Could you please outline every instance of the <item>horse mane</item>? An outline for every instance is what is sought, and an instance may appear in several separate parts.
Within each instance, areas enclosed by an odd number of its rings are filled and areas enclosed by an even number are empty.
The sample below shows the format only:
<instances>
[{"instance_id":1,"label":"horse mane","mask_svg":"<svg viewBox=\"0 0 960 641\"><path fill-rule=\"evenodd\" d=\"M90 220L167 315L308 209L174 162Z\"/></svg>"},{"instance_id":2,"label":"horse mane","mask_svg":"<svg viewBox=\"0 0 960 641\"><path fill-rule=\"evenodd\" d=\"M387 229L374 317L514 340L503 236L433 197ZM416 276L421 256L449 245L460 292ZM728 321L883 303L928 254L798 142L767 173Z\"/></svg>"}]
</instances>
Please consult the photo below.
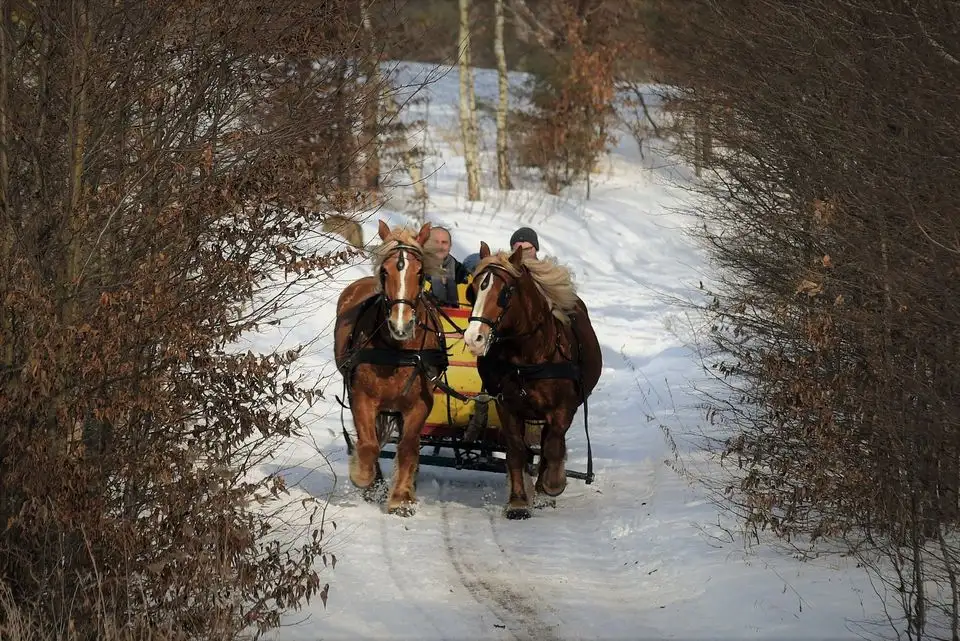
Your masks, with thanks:
<instances>
[{"instance_id":1,"label":"horse mane","mask_svg":"<svg viewBox=\"0 0 960 641\"><path fill-rule=\"evenodd\" d=\"M400 244L415 247L423 256L424 274L433 274L441 270L441 262L432 248L422 246L417 240L418 230L409 227L393 228L387 239L379 245L372 247L370 251L372 258L372 272L374 276L378 276L383 263L393 250ZM376 291L380 290L380 279L376 278Z\"/></svg>"},{"instance_id":2,"label":"horse mane","mask_svg":"<svg viewBox=\"0 0 960 641\"><path fill-rule=\"evenodd\" d=\"M578 300L577 292L570 270L557 262L552 256L540 259L523 256L521 266L526 268L538 289L545 299L553 315L564 324L570 323L572 313L576 311ZM502 267L515 278L521 277L521 271L510 262L510 252L500 251L480 261L473 273L478 273L491 264Z\"/></svg>"}]
</instances>

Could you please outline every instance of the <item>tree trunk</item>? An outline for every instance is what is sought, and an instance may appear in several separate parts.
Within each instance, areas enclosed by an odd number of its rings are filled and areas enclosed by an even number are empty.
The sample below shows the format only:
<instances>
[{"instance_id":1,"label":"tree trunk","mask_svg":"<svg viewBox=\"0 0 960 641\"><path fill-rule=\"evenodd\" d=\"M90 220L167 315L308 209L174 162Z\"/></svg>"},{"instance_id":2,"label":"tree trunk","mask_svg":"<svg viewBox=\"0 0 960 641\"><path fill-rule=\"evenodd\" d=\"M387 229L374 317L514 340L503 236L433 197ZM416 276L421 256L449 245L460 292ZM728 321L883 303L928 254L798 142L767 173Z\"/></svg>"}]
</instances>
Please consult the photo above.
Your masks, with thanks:
<instances>
[{"instance_id":1,"label":"tree trunk","mask_svg":"<svg viewBox=\"0 0 960 641\"><path fill-rule=\"evenodd\" d=\"M9 101L8 93L11 59L7 37L10 32L10 4L8 0L0 0L0 53L0 218L0 270L0 285L4 285L11 276L8 271L12 264L12 254L14 239L14 229L10 213L9 192L9 167L7 154L9 130L7 113ZM5 338L0 366L13 367L14 359L13 320L8 314L0 314L0 337Z\"/></svg>"},{"instance_id":2,"label":"tree trunk","mask_svg":"<svg viewBox=\"0 0 960 641\"><path fill-rule=\"evenodd\" d=\"M468 200L477 202L481 198L478 154L477 145L476 108L474 93L470 56L469 0L459 0L460 16L459 41L460 103L460 120L461 130L464 146L464 155L467 177Z\"/></svg>"},{"instance_id":3,"label":"tree trunk","mask_svg":"<svg viewBox=\"0 0 960 641\"><path fill-rule=\"evenodd\" d=\"M497 63L499 99L496 115L497 129L497 165L498 185L501 190L512 190L512 184L509 173L509 166L507 152L507 117L509 104L508 95L508 78L503 36L504 28L504 19L503 0L495 0L495 14L494 51Z\"/></svg>"},{"instance_id":4,"label":"tree trunk","mask_svg":"<svg viewBox=\"0 0 960 641\"><path fill-rule=\"evenodd\" d=\"M347 107L348 100L347 95L347 79L348 75L347 62L342 60L337 62L337 86L335 91L336 111L338 115L337 132L338 145L336 150L337 158L337 167L338 185L342 190L350 191L352 187L353 156L354 152L353 137L354 116Z\"/></svg>"},{"instance_id":5,"label":"tree trunk","mask_svg":"<svg viewBox=\"0 0 960 641\"><path fill-rule=\"evenodd\" d=\"M69 125L68 136L70 163L66 217L60 224L61 244L64 251L58 285L60 289L60 309L63 327L69 327L78 323L78 291L80 287L78 280L81 268L84 219L82 211L85 180L84 160L90 124L89 101L88 90L89 56L92 45L92 28L86 2L76 4L74 52L68 120ZM82 455L83 422L77 421L67 425L67 450ZM58 399L54 410L59 412L62 399ZM51 422L56 425L56 417L51 417Z\"/></svg>"},{"instance_id":6,"label":"tree trunk","mask_svg":"<svg viewBox=\"0 0 960 641\"><path fill-rule=\"evenodd\" d=\"M368 91L365 103L363 129L361 143L365 161L363 175L363 183L366 189L378 192L380 184L380 169L379 148L377 142L379 126L378 122L380 101L380 77L377 58L374 53L374 37L368 9L369 0L364 0L360 2L361 20L366 39L365 74L365 83Z\"/></svg>"}]
</instances>

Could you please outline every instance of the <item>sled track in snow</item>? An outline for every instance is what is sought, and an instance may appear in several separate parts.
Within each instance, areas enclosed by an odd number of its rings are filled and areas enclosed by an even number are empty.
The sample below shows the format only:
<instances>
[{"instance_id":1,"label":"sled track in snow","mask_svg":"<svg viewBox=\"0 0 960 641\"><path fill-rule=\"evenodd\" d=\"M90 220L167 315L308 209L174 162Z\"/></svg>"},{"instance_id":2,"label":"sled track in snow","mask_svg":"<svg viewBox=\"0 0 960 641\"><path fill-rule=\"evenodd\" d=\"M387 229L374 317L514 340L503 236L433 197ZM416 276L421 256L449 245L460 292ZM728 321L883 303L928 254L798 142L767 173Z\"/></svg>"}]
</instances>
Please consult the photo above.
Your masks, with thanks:
<instances>
[{"instance_id":1,"label":"sled track in snow","mask_svg":"<svg viewBox=\"0 0 960 641\"><path fill-rule=\"evenodd\" d=\"M477 603L489 609L502 623L496 627L517 641L562 641L554 626L541 619L541 611L547 606L534 596L520 592L497 577L497 570L493 568L483 568L481 564L467 558L452 533L448 505L443 499L443 485L438 496L441 509L441 528L446 554L462 585ZM501 556L506 553L499 541L499 535L494 524L495 516L491 514L489 521L491 528L491 536Z\"/></svg>"},{"instance_id":2,"label":"sled track in snow","mask_svg":"<svg viewBox=\"0 0 960 641\"><path fill-rule=\"evenodd\" d=\"M392 553L387 528L387 519L386 515L381 515L379 526L382 551L391 580L402 598L408 602L413 603L423 620L429 623L431 627L439 633L441 639L447 639L443 630L427 610L419 605L411 595L410 584L411 577L406 577L398 569Z\"/></svg>"}]
</instances>

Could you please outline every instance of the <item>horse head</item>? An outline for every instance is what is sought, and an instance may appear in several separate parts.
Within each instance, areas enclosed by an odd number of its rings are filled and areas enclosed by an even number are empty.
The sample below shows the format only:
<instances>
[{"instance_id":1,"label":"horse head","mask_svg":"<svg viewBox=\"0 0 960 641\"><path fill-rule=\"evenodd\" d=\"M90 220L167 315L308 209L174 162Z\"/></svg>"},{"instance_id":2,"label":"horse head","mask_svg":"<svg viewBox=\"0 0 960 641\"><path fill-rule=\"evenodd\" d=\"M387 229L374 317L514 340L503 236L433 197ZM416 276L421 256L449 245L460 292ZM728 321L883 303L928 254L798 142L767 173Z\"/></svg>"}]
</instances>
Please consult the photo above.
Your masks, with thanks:
<instances>
[{"instance_id":1,"label":"horse head","mask_svg":"<svg viewBox=\"0 0 960 641\"><path fill-rule=\"evenodd\" d=\"M479 357L485 356L495 341L498 332L511 322L509 317L515 308L511 307L510 303L520 284L523 251L519 248L509 256L509 260L500 259L488 260L492 254L486 242L481 242L480 259L473 282L467 292L468 300L473 306L464 338L465 344L472 354Z\"/></svg>"},{"instance_id":2,"label":"horse head","mask_svg":"<svg viewBox=\"0 0 960 641\"><path fill-rule=\"evenodd\" d=\"M432 256L423 248L430 234L431 224L426 222L415 235L410 229L391 229L382 219L379 223L378 233L383 243L374 253L374 269L379 281L379 292L386 308L388 330L392 338L399 341L410 340L414 335L417 324L417 304L421 301L428 263Z\"/></svg>"}]
</instances>

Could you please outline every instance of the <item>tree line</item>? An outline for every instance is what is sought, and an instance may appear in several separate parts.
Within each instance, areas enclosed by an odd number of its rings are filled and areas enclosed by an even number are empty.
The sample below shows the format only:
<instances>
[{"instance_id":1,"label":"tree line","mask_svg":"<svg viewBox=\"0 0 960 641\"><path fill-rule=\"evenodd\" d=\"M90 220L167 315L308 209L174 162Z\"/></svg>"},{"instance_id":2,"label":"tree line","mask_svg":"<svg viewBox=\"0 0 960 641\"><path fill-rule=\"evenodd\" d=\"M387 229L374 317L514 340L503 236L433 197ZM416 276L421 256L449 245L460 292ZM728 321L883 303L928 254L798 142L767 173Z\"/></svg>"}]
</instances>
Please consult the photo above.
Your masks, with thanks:
<instances>
[{"instance_id":1,"label":"tree line","mask_svg":"<svg viewBox=\"0 0 960 641\"><path fill-rule=\"evenodd\" d=\"M881 0L727 3L694 0L688 3L659 2L648 32L659 55L659 78L672 86L673 109L690 123L681 151L702 169L696 214L700 238L713 260L716 285L705 287L702 311L709 322L703 357L724 388L711 403L712 437L730 475L717 485L718 498L741 518L748 532L770 531L808 553L829 542L852 554L889 588L891 621L910 638L960 639L957 542L960 434L957 267L960 254L958 149L960 118L956 109L960 76L960 9L953 2Z\"/></svg>"}]
</instances>

